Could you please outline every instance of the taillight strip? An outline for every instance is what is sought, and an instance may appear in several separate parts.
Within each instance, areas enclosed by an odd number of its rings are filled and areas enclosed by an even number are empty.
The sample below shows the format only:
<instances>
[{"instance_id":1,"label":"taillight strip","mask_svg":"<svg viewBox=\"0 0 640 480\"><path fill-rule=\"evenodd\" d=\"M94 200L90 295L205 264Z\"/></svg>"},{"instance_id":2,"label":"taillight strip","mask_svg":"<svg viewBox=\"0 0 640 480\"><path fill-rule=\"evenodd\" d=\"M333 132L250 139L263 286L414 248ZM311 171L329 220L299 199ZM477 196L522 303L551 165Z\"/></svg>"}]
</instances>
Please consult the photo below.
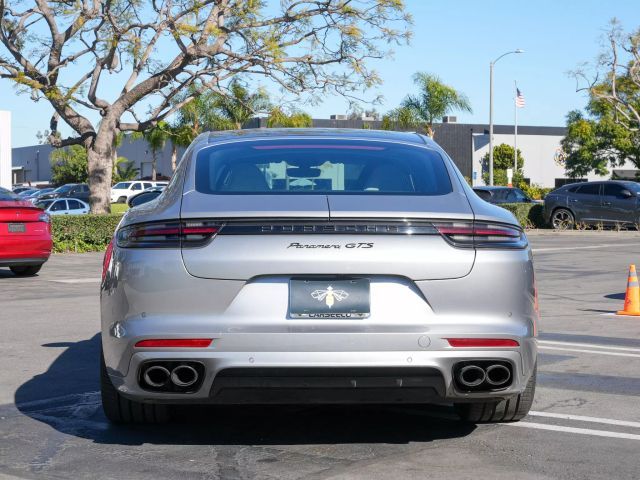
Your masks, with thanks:
<instances>
[{"instance_id":1,"label":"taillight strip","mask_svg":"<svg viewBox=\"0 0 640 480\"><path fill-rule=\"evenodd\" d=\"M118 247L125 248L162 248L193 247L205 245L218 233L222 225L218 222L204 221L188 221L181 222L172 221L161 223L146 223L129 225L117 231L116 238Z\"/></svg>"},{"instance_id":2,"label":"taillight strip","mask_svg":"<svg viewBox=\"0 0 640 480\"><path fill-rule=\"evenodd\" d=\"M206 220L188 220L128 225L117 232L117 243L120 248L152 248L195 247L206 245L215 235L295 235L300 234L337 235L440 235L454 247L463 248L502 248L521 249L527 247L527 240L522 230L515 226L495 223L467 221L430 221L422 220L398 222L372 221L367 222L341 221L291 221L257 222L246 220Z\"/></svg>"}]
</instances>

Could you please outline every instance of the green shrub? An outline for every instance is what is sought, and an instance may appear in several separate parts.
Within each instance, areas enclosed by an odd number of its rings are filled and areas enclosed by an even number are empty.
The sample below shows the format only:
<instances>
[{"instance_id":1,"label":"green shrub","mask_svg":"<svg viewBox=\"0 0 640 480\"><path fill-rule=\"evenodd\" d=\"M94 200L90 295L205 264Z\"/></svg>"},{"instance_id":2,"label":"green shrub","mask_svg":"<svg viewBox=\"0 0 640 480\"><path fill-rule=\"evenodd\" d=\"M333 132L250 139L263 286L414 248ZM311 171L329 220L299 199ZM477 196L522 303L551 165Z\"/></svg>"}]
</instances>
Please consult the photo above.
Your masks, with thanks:
<instances>
[{"instance_id":1,"label":"green shrub","mask_svg":"<svg viewBox=\"0 0 640 480\"><path fill-rule=\"evenodd\" d=\"M105 250L114 233L122 215L90 215L58 216L52 216L53 251L58 253L63 252L80 252L101 251Z\"/></svg>"},{"instance_id":2,"label":"green shrub","mask_svg":"<svg viewBox=\"0 0 640 480\"><path fill-rule=\"evenodd\" d=\"M543 187L535 183L530 185L524 182L520 182L519 186L524 192L528 196L532 199L537 200L543 200L549 192L553 190L553 188L549 188Z\"/></svg>"},{"instance_id":3,"label":"green shrub","mask_svg":"<svg viewBox=\"0 0 640 480\"><path fill-rule=\"evenodd\" d=\"M544 223L543 212L544 208L542 204L532 203L513 203L509 204L501 204L500 207L504 208L514 214L517 219L524 228L546 228L549 226Z\"/></svg>"}]
</instances>

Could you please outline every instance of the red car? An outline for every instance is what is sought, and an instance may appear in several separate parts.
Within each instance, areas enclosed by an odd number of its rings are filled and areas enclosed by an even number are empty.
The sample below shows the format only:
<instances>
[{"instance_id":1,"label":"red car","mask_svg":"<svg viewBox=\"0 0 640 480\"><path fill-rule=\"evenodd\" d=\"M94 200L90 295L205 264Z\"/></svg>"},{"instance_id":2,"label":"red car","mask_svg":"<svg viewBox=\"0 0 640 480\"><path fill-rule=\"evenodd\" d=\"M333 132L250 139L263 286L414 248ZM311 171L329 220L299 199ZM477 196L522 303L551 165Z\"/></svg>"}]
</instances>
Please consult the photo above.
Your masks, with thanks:
<instances>
[{"instance_id":1,"label":"red car","mask_svg":"<svg viewBox=\"0 0 640 480\"><path fill-rule=\"evenodd\" d=\"M35 275L50 256L52 246L50 216L28 201L20 199L17 195L6 189L0 187L0 267L9 267L14 274L18 276Z\"/></svg>"}]
</instances>

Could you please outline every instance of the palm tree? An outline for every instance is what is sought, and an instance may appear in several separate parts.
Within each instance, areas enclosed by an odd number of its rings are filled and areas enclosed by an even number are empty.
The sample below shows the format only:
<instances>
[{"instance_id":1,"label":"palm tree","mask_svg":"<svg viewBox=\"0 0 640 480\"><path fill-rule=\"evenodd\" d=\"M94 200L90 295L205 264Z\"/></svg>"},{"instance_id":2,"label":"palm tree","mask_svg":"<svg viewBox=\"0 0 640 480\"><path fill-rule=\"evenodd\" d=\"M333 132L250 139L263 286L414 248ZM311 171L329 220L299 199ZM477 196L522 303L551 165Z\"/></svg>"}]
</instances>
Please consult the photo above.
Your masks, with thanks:
<instances>
[{"instance_id":1,"label":"palm tree","mask_svg":"<svg viewBox=\"0 0 640 480\"><path fill-rule=\"evenodd\" d=\"M455 111L473 112L468 98L463 93L444 83L437 76L422 72L417 72L413 77L414 82L419 88L419 93L415 95L408 95L399 108L389 113L383 121L383 129L385 124L389 125L394 124L398 125L402 128L424 128L428 135L433 138L434 134L433 126L434 122Z\"/></svg>"},{"instance_id":2,"label":"palm tree","mask_svg":"<svg viewBox=\"0 0 640 480\"><path fill-rule=\"evenodd\" d=\"M239 129L249 120L259 113L268 111L271 107L268 94L261 89L252 94L237 78L230 83L227 94L216 92L206 92L198 95L190 102L179 109L174 123L164 129L168 131L172 146L172 153L171 160L172 168L174 172L177 164L177 147L186 147L201 133L206 130L218 130ZM184 96L176 99L177 103L183 100ZM192 89L184 95L193 94Z\"/></svg>"},{"instance_id":3,"label":"palm tree","mask_svg":"<svg viewBox=\"0 0 640 480\"><path fill-rule=\"evenodd\" d=\"M161 121L157 125L146 131L142 135L146 141L152 153L152 171L151 180L155 182L157 174L157 156L160 151L164 149L166 142L170 137L169 127L166 122Z\"/></svg>"},{"instance_id":4,"label":"palm tree","mask_svg":"<svg viewBox=\"0 0 640 480\"><path fill-rule=\"evenodd\" d=\"M215 92L207 95L213 95L210 101L214 109L206 110L204 120L208 127L214 130L241 129L244 124L258 113L267 111L272 107L268 95L263 89L258 89L255 93L250 93L247 87L238 80L233 80L229 86L227 95Z\"/></svg>"},{"instance_id":5,"label":"palm tree","mask_svg":"<svg viewBox=\"0 0 640 480\"><path fill-rule=\"evenodd\" d=\"M113 178L113 182L116 183L125 181L134 180L138 176L139 172L139 168L135 167L135 164L124 157L118 157L114 164Z\"/></svg>"},{"instance_id":6,"label":"palm tree","mask_svg":"<svg viewBox=\"0 0 640 480\"><path fill-rule=\"evenodd\" d=\"M267 127L270 128L282 127L287 128L297 128L312 127L312 119L310 115L302 111L294 110L288 113L279 107L276 107L271 110L267 119Z\"/></svg>"}]
</instances>

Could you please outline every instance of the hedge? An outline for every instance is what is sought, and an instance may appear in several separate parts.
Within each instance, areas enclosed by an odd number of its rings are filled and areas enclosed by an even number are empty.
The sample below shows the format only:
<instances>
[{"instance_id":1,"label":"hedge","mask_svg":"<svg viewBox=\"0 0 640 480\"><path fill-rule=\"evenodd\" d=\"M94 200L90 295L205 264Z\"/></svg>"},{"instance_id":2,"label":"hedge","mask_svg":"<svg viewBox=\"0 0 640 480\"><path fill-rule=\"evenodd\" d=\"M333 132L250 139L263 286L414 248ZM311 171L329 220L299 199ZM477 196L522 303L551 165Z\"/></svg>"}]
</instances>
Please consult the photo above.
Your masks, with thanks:
<instances>
[{"instance_id":1,"label":"hedge","mask_svg":"<svg viewBox=\"0 0 640 480\"><path fill-rule=\"evenodd\" d=\"M101 251L105 250L122 216L123 215L85 215L63 216L52 216L52 223L53 251L58 253L63 252L80 252Z\"/></svg>"},{"instance_id":2,"label":"hedge","mask_svg":"<svg viewBox=\"0 0 640 480\"><path fill-rule=\"evenodd\" d=\"M544 207L542 204L532 203L513 203L509 204L502 204L499 206L513 213L524 228L546 228L549 226L544 222L543 213Z\"/></svg>"}]
</instances>

